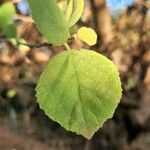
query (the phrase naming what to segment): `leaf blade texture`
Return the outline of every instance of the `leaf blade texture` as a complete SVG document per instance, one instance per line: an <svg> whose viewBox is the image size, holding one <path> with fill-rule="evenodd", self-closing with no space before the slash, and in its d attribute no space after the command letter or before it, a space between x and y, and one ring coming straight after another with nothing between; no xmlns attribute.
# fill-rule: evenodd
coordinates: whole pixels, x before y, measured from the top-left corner
<svg viewBox="0 0 150 150"><path fill-rule="evenodd" d="M82 27L78 29L80 30L77 31L77 37L81 40L88 44L90 46L92 46L96 44L97 40L97 35L95 31L91 28L86 27Z"/></svg>
<svg viewBox="0 0 150 150"><path fill-rule="evenodd" d="M82 14L84 7L84 0L63 0L61 1L57 0L58 4L63 12L67 21L68 25L68 27L71 27L72 26L78 21Z"/></svg>
<svg viewBox="0 0 150 150"><path fill-rule="evenodd" d="M2 28L6 28L4 27L10 24L12 24L12 21L15 14L15 8L12 2L7 2L3 4L0 8L0 25Z"/></svg>
<svg viewBox="0 0 150 150"><path fill-rule="evenodd" d="M88 139L90 139L93 135L103 124L106 120L112 117L115 110L117 106L120 101L121 95L121 85L120 81L119 74L115 66L110 60L103 56L93 51L85 50L79 50L81 51L74 50L66 51L59 54L54 57L48 64L44 70L39 80L36 89L37 95L37 100L40 106L50 118L59 123L66 129L68 130L82 135Z"/></svg>
<svg viewBox="0 0 150 150"><path fill-rule="evenodd" d="M69 30L67 26L67 21L66 23L65 17L59 8L55 0L28 0L32 15L33 18L35 22L37 27L39 30L48 41L50 43L55 45L59 45L65 43L69 37Z"/></svg>

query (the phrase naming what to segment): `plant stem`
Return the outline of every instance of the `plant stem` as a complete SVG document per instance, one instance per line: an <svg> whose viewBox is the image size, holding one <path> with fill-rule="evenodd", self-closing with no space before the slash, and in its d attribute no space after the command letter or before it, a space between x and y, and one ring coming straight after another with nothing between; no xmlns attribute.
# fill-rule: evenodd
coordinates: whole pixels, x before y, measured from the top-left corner
<svg viewBox="0 0 150 150"><path fill-rule="evenodd" d="M70 50L71 49L69 45L66 43L64 43L64 47L68 50Z"/></svg>

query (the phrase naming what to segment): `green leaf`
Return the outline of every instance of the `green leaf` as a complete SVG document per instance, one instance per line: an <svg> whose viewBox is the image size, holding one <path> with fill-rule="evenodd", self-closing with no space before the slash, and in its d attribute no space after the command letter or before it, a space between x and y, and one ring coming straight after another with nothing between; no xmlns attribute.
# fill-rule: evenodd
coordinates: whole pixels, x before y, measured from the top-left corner
<svg viewBox="0 0 150 150"><path fill-rule="evenodd" d="M13 89L12 89L8 90L8 92L6 94L8 98L12 98L16 95L16 91Z"/></svg>
<svg viewBox="0 0 150 150"><path fill-rule="evenodd" d="M48 41L50 43L57 45L65 43L69 37L69 31L67 23L65 19L65 17L58 6L55 0L27 0L29 1L29 5L32 13L33 18L39 30Z"/></svg>
<svg viewBox="0 0 150 150"><path fill-rule="evenodd" d="M16 38L16 26L14 24L10 24L4 27L4 34L9 38Z"/></svg>
<svg viewBox="0 0 150 150"><path fill-rule="evenodd" d="M82 14L84 7L84 0L63 0L59 1L61 0L57 0L59 3L60 8L62 9L65 15L66 19L68 23L68 27L71 27L72 26L78 21Z"/></svg>
<svg viewBox="0 0 150 150"><path fill-rule="evenodd" d="M50 61L44 70L40 78L36 89L37 93L37 100L40 106L50 118L59 123L65 128L70 131L75 132L82 135L87 138L90 139L93 135L103 124L106 120L112 117L115 110L117 106L120 101L121 95L121 84L118 71L115 65L110 60L103 56L93 51L86 50L81 50L79 51L75 50L71 50L63 52L57 55L52 59Z"/></svg>
<svg viewBox="0 0 150 150"><path fill-rule="evenodd" d="M14 15L15 15L15 8L12 2L6 2L8 3L4 3L1 7L0 5L0 27L3 28L8 25L11 24L12 24Z"/></svg>
<svg viewBox="0 0 150 150"><path fill-rule="evenodd" d="M90 46L95 45L97 41L97 35L95 31L91 28L85 27L81 27L77 32L77 36L78 38L86 43Z"/></svg>

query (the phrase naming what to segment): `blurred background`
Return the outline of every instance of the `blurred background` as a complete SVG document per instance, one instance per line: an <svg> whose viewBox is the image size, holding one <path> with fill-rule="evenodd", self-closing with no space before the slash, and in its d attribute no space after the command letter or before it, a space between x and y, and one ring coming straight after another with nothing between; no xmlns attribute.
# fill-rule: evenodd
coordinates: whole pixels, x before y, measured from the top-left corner
<svg viewBox="0 0 150 150"><path fill-rule="evenodd" d="M121 150L150 150L150 8L150 0L85 0L85 8L82 16L73 30L77 29L81 26L85 26L92 27L98 33L98 41L96 45L90 48L108 57L117 65L122 80L123 94L121 102L116 110L113 118L108 120L100 130L95 134L91 140L87 140L83 137L67 131L58 124L47 117L42 110L40 110L35 97L35 89L37 81L42 71L44 66L53 55L63 51L64 47L58 47L47 44L38 31L31 17L28 5L26 0L12 0L14 6L3 9L1 8L10 0L0 0L0 150ZM72 48L81 48L79 47L89 48L86 44L73 37L68 42ZM11 19L8 25L4 24L6 20L9 10L11 13Z"/></svg>

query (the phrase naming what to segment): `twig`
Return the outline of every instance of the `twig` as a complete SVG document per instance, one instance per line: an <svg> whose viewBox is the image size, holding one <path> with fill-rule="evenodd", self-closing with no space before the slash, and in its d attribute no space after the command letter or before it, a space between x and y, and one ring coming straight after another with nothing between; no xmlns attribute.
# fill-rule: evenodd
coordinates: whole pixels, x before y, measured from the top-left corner
<svg viewBox="0 0 150 150"><path fill-rule="evenodd" d="M52 46L52 44L45 43L39 44L32 44L24 43L17 41L17 44L20 45L24 45L30 47L31 48L35 47L33 48L39 48L47 46Z"/></svg>
<svg viewBox="0 0 150 150"><path fill-rule="evenodd" d="M47 46L51 46L53 45L48 43L36 44L30 44L21 42L18 40L16 40L18 46L19 45L23 45L27 46L31 48L36 47L34 48L39 48ZM10 42L12 41L6 38L0 38L0 42Z"/></svg>
<svg viewBox="0 0 150 150"><path fill-rule="evenodd" d="M67 43L64 43L64 47L68 50L70 50L71 49Z"/></svg>

